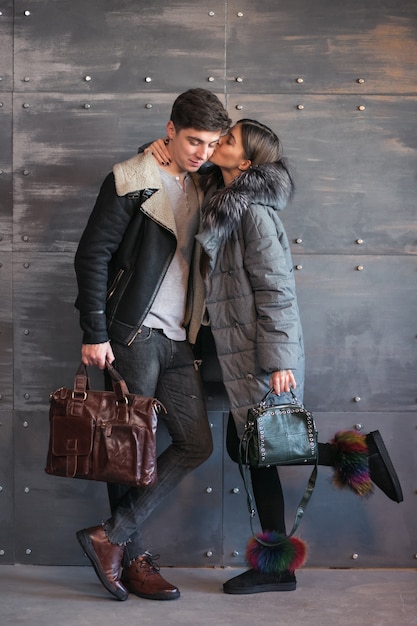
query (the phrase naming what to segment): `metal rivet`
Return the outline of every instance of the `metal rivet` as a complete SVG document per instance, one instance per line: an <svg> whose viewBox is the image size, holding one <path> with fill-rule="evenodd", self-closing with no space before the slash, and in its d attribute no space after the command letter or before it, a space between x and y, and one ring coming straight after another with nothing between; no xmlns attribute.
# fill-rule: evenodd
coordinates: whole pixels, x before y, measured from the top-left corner
<svg viewBox="0 0 417 626"><path fill-rule="evenodd" d="M151 109L153 105L151 103L147 103L145 106L146 109Z"/></svg>
<svg viewBox="0 0 417 626"><path fill-rule="evenodd" d="M358 108L359 111L363 111L367 108L363 105L359 105Z"/></svg>
<svg viewBox="0 0 417 626"><path fill-rule="evenodd" d="M4 174L4 171L2 170L0 170L0 175Z"/></svg>
<svg viewBox="0 0 417 626"><path fill-rule="evenodd" d="M23 262L23 266L26 270L27 269L30 267L30 263L26 262L24 264Z"/></svg>
<svg viewBox="0 0 417 626"><path fill-rule="evenodd" d="M240 489L238 487L234 487L232 490L232 493L235 494L236 494L240 493Z"/></svg>
<svg viewBox="0 0 417 626"><path fill-rule="evenodd" d="M358 423L356 424L355 425L355 429L359 431L362 430L363 427L362 424Z"/></svg>
<svg viewBox="0 0 417 626"><path fill-rule="evenodd" d="M301 84L305 81L304 80L302 77L298 77L296 80L296 83Z"/></svg>
<svg viewBox="0 0 417 626"><path fill-rule="evenodd" d="M357 81L359 84L363 84L365 83L365 79L361 78L357 79Z"/></svg>
<svg viewBox="0 0 417 626"><path fill-rule="evenodd" d="M357 560L359 558L359 554L357 553L353 553L352 555L352 559L355 560Z"/></svg>
<svg viewBox="0 0 417 626"><path fill-rule="evenodd" d="M236 77L236 82L241 83L243 82L243 78L241 77Z"/></svg>
<svg viewBox="0 0 417 626"><path fill-rule="evenodd" d="M23 427L26 428L30 427L29 426L29 423L26 421L23 422Z"/></svg>
<svg viewBox="0 0 417 626"><path fill-rule="evenodd" d="M212 493L213 489L211 487L207 487L206 489L206 493Z"/></svg>
<svg viewBox="0 0 417 626"><path fill-rule="evenodd" d="M25 487L24 489L24 493L29 493L30 491L29 487Z"/></svg>
<svg viewBox="0 0 417 626"><path fill-rule="evenodd" d="M295 269L298 270L302 270L302 266L303 267L301 264L297 264L299 265L296 265Z"/></svg>
<svg viewBox="0 0 417 626"><path fill-rule="evenodd" d="M241 110L243 109L243 105L239 105L241 104L237 105L236 104L236 108L237 110Z"/></svg>
<svg viewBox="0 0 417 626"><path fill-rule="evenodd" d="M357 239L356 242L356 244L360 245L363 244L363 240L361 239Z"/></svg>
<svg viewBox="0 0 417 626"><path fill-rule="evenodd" d="M300 110L304 110L304 105L300 104L298 106L297 104L297 109Z"/></svg>
<svg viewBox="0 0 417 626"><path fill-rule="evenodd" d="M84 106L84 109L89 110L91 108L91 104L87 103L86 103L82 106Z"/></svg>
<svg viewBox="0 0 417 626"><path fill-rule="evenodd" d="M208 77L208 82L214 82L214 80L215 80L213 76L209 76L211 77Z"/></svg>
<svg viewBox="0 0 417 626"><path fill-rule="evenodd" d="M361 397L357 396L355 397L354 398L354 402L359 402L361 401Z"/></svg>
<svg viewBox="0 0 417 626"><path fill-rule="evenodd" d="M4 105L3 102L0 102L0 107L1 109Z"/></svg>
<svg viewBox="0 0 417 626"><path fill-rule="evenodd" d="M145 78L145 82L149 83L152 82L152 78L148 76L146 77Z"/></svg>
<svg viewBox="0 0 417 626"><path fill-rule="evenodd" d="M209 10L208 15L211 17L215 16L215 12L214 11L210 11Z"/></svg>
<svg viewBox="0 0 417 626"><path fill-rule="evenodd" d="M87 74L84 78L84 79L86 82L90 82L92 79L92 77L88 75Z"/></svg>
<svg viewBox="0 0 417 626"><path fill-rule="evenodd" d="M28 82L30 81L30 77L26 76L25 76L23 80L25 81L23 82Z"/></svg>
<svg viewBox="0 0 417 626"><path fill-rule="evenodd" d="M303 238L298 238L294 241L296 242L294 243L301 244L303 240L301 239Z"/></svg>
<svg viewBox="0 0 417 626"><path fill-rule="evenodd" d="M5 555L5 551L2 549L0 549L0 555L3 556Z"/></svg>
<svg viewBox="0 0 417 626"><path fill-rule="evenodd" d="M32 552L33 551L29 548L28 547L25 551L26 555L30 555Z"/></svg>
<svg viewBox="0 0 417 626"><path fill-rule="evenodd" d="M232 556L235 557L239 556L239 552L236 550L235 549L232 553Z"/></svg>
<svg viewBox="0 0 417 626"><path fill-rule="evenodd" d="M26 102L25 103L24 102L22 106L25 110L26 109L30 107L30 104Z"/></svg>
<svg viewBox="0 0 417 626"><path fill-rule="evenodd" d="M356 267L357 271L361 271L365 268L361 265L359 265Z"/></svg>
<svg viewBox="0 0 417 626"><path fill-rule="evenodd" d="M22 241L27 242L29 239L30 238L26 235L25 235L23 236L22 237Z"/></svg>
<svg viewBox="0 0 417 626"><path fill-rule="evenodd" d="M30 399L30 395L29 393L25 393L23 397L27 400Z"/></svg>
<svg viewBox="0 0 417 626"><path fill-rule="evenodd" d="M242 16L243 18L243 12L238 12L237 15L237 17L241 18Z"/></svg>
<svg viewBox="0 0 417 626"><path fill-rule="evenodd" d="M211 557L213 556L213 552L210 550L209 550L206 552L206 556L210 558Z"/></svg>
<svg viewBox="0 0 417 626"><path fill-rule="evenodd" d="M28 176L29 175L29 171L25 169L24 171L23 169L23 174L24 176Z"/></svg>
<svg viewBox="0 0 417 626"><path fill-rule="evenodd" d="M29 329L24 329L23 334L26 335L26 336L30 334L30 333Z"/></svg>
<svg viewBox="0 0 417 626"><path fill-rule="evenodd" d="M3 490L3 486L0 485L0 492L4 491Z"/></svg>
<svg viewBox="0 0 417 626"><path fill-rule="evenodd" d="M25 16L30 16L31 14L29 10L25 10L24 13Z"/></svg>

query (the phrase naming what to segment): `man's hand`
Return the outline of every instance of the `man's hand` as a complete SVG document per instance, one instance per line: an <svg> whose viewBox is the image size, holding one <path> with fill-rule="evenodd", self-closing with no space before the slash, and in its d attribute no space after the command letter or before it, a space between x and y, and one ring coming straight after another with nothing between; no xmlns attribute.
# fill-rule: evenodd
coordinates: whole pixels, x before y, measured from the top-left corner
<svg viewBox="0 0 417 626"><path fill-rule="evenodd" d="M271 374L270 381L270 387L273 388L275 394L279 395L284 392L290 392L290 388L296 389L296 382L292 370L282 370L280 371L276 371Z"/></svg>
<svg viewBox="0 0 417 626"><path fill-rule="evenodd" d="M111 346L109 341L105 343L95 344L83 344L81 352L82 357L82 361L86 366L93 365L98 366L101 370L105 369L106 361L112 363L115 359Z"/></svg>

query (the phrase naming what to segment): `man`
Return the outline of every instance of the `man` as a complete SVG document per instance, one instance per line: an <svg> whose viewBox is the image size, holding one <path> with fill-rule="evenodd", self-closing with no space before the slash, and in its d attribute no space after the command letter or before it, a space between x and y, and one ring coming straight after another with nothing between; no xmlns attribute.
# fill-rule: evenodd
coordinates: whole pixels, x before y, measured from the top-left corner
<svg viewBox="0 0 417 626"><path fill-rule="evenodd" d="M209 159L220 136L226 132L231 122L222 104L212 92L202 89L191 89L177 97L173 105L170 119L166 127L171 157L169 166L160 167L151 154L141 154L115 166L104 182L76 253L75 262L79 293L76 305L80 312L80 324L83 330L82 362L104 369L106 361L113 362L132 392L160 400L167 410L159 416L166 423L172 443L158 458L158 480L154 486L141 488L109 484L108 490L112 516L103 524L79 531L77 538L106 589L119 600L126 600L129 592L145 598L167 600L179 597L179 590L162 578L149 552L142 546L141 525L187 473L205 461L212 452L212 440L205 407L203 390L190 345L194 341L200 325L204 299L203 288L197 266L193 272L194 236L198 229L202 196L195 173Z"/></svg>

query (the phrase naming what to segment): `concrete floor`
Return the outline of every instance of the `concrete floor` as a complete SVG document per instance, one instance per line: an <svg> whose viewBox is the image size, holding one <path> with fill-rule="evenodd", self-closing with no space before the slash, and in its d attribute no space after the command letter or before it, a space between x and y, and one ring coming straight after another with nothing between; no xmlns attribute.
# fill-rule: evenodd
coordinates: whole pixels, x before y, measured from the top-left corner
<svg viewBox="0 0 417 626"><path fill-rule="evenodd" d="M160 571L165 578L181 589L181 599L165 602L144 600L131 595L125 603L114 600L98 581L92 567L12 566L0 566L0 625L21 624L36 626L93 626L173 625L211 626L388 626L417 625L417 570L338 570L305 568L297 573L297 591L282 593L266 593L247 596L232 596L222 593L222 583L229 578L240 573L242 569L199 569L165 568Z"/></svg>

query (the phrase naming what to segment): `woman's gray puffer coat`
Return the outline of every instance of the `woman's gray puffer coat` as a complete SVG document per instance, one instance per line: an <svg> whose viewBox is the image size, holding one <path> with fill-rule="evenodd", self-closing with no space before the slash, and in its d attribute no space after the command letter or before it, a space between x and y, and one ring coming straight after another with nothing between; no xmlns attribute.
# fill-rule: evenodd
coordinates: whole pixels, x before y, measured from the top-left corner
<svg viewBox="0 0 417 626"><path fill-rule="evenodd" d="M302 331L296 295L293 268L289 242L278 212L285 207L293 192L292 179L284 162L251 168L238 177L232 184L215 192L205 206L203 220L204 230L196 236L209 258L209 269L206 278L206 304L224 382L239 435L243 430L248 408L258 403L268 390L270 374L275 370L292 369L297 383L297 398L302 402L304 381L304 355ZM280 402L291 400L286 394L281 394Z"/></svg>

